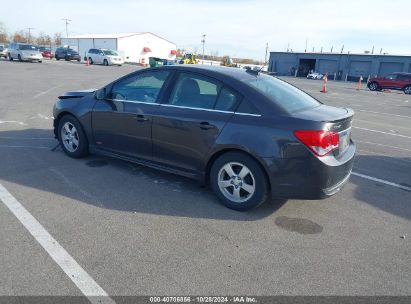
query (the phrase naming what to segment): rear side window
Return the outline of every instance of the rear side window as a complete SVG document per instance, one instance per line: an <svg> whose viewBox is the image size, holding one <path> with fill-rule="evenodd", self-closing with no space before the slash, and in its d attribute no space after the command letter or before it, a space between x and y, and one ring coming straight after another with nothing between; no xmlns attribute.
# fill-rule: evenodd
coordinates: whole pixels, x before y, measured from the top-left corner
<svg viewBox="0 0 411 304"><path fill-rule="evenodd" d="M213 80L206 77L195 74L187 73L180 73L176 82L174 89L170 98L170 105L189 107L207 109L213 109L216 103L219 91L222 85L217 82Z"/></svg>
<svg viewBox="0 0 411 304"><path fill-rule="evenodd" d="M235 94L228 89L226 88L222 88L216 102L214 109L224 111L234 111L237 105L238 101L236 94Z"/></svg>
<svg viewBox="0 0 411 304"><path fill-rule="evenodd" d="M291 113L299 111L316 107L322 104L321 103L306 93L299 89L289 84L274 77L269 76L260 74L251 80L244 80L244 82L250 85L266 96L270 100L276 105L285 110L286 112Z"/></svg>

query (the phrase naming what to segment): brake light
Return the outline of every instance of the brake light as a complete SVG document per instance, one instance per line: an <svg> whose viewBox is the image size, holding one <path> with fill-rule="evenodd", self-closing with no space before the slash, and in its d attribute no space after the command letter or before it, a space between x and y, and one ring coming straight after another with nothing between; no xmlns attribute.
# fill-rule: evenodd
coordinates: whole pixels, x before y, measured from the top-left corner
<svg viewBox="0 0 411 304"><path fill-rule="evenodd" d="M298 130L294 131L294 135L306 146L311 150L318 156L324 156L331 152L339 147L339 134L334 132L327 131L321 130Z"/></svg>

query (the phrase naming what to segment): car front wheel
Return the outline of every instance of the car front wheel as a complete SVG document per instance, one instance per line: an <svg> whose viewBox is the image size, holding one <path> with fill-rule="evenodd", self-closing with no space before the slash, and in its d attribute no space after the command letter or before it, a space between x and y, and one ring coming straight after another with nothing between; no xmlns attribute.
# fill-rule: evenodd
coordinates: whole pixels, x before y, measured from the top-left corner
<svg viewBox="0 0 411 304"><path fill-rule="evenodd" d="M404 93L407 94L411 94L411 85L409 85L404 88Z"/></svg>
<svg viewBox="0 0 411 304"><path fill-rule="evenodd" d="M210 184L213 191L226 207L240 211L246 211L257 207L267 199L269 189L267 179L261 166L251 157L240 152L228 152L217 159L211 167L210 176Z"/></svg>
<svg viewBox="0 0 411 304"><path fill-rule="evenodd" d="M63 150L68 156L75 158L80 158L88 154L88 142L84 132L81 125L75 117L67 115L60 119L58 127L58 137Z"/></svg>

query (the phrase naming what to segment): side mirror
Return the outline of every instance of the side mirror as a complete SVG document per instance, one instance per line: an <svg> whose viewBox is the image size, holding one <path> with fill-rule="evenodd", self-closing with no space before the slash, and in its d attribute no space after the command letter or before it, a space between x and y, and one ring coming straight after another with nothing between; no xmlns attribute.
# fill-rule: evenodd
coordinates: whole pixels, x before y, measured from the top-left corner
<svg viewBox="0 0 411 304"><path fill-rule="evenodd" d="M104 100L106 97L106 89L105 87L101 89L100 89L96 91L95 91L94 95L95 99L100 100Z"/></svg>

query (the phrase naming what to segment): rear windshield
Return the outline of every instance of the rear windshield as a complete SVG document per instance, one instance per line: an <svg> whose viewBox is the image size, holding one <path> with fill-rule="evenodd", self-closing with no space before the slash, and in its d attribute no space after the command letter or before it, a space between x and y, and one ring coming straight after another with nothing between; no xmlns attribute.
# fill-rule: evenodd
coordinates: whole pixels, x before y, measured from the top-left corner
<svg viewBox="0 0 411 304"><path fill-rule="evenodd" d="M256 78L244 80L248 84L255 88L266 96L274 103L278 106L284 109L286 112L291 113L299 111L316 107L322 104L306 93L284 81L282 81L274 77L260 74Z"/></svg>

